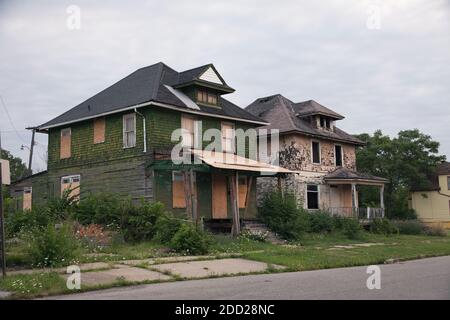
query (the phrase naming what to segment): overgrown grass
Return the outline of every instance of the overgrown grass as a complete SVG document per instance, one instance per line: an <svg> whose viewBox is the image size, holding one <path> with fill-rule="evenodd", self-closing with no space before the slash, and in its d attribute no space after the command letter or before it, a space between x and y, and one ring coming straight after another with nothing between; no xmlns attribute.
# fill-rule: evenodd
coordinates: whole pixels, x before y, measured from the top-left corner
<svg viewBox="0 0 450 320"><path fill-rule="evenodd" d="M60 275L55 272L49 272L45 273L40 273L26 274L10 276L0 279L0 289L13 293L13 298L28 298L32 296L38 296L63 293L67 290L66 286L66 282Z"/></svg>
<svg viewBox="0 0 450 320"><path fill-rule="evenodd" d="M267 248L262 252L244 253L244 257L251 259L274 264L280 264L288 267L290 271L298 271L329 268L333 268L354 266L376 264L380 264L389 259L395 258L402 260L408 260L427 257L446 255L450 255L450 237L440 237L438 238L423 236L399 235L387 237L380 235L374 235L365 233L365 241L357 240L351 240L332 235L325 236L322 238L313 237L298 246L276 246L271 248ZM369 247L352 246L352 248L339 248L334 246L339 245L350 245L359 243L377 243Z"/></svg>

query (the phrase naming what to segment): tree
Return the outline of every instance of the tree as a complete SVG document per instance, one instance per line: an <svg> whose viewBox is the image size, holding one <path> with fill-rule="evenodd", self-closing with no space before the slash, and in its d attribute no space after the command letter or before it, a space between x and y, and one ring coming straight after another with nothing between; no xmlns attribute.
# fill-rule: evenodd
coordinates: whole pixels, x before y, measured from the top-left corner
<svg viewBox="0 0 450 320"><path fill-rule="evenodd" d="M11 177L11 181L15 181L32 173L27 169L26 165L22 162L22 159L18 157L14 157L9 151L2 149L1 152L1 158L9 161L10 165Z"/></svg>
<svg viewBox="0 0 450 320"><path fill-rule="evenodd" d="M432 140L431 136L422 133L417 129L400 131L397 136L392 139L388 136L382 134L381 130L376 131L372 136L366 133L355 136L365 142L366 146L358 149L356 153L358 169L359 171L387 178L391 181L386 187L386 212L389 217L406 218L412 215L408 207L408 202L409 192L412 186L423 187L428 186L430 182L427 178L435 169L440 162L445 161L446 157L438 154L439 142ZM368 188L361 188L361 196L362 202L368 203L378 201L374 198L378 195Z"/></svg>

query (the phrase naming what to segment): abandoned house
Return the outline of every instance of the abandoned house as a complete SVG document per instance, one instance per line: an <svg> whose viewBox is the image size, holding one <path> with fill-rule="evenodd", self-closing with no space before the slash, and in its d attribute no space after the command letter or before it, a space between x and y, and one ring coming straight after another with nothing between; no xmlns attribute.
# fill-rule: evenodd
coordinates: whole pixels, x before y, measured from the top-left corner
<svg viewBox="0 0 450 320"><path fill-rule="evenodd" d="M48 134L48 170L15 182L12 188L13 195L23 197L22 208L29 208L50 198L60 196L67 188L75 198L81 199L90 193L105 192L119 194L137 199L143 198L149 201L162 201L170 211L181 216L190 216L195 219L234 221L256 218L256 177L264 173L289 173L289 170L252 160L250 166L246 158L235 154L233 131L239 128L245 129L270 125L266 121L226 100L223 96L235 91L224 80L213 65L209 64L182 72L178 72L163 63L158 63L136 71L97 94L53 119L34 128L35 132ZM195 150L191 153L198 161L191 164L174 164L171 160L171 150L180 141L171 141L172 132L181 127L188 136L194 136L194 131L201 130L200 134L209 128L215 128L221 131L220 148L212 153ZM184 140L187 148L194 149L193 138ZM255 146L249 142L245 147L247 156ZM232 155L232 160L224 159L223 154ZM199 144L202 150L207 142L203 141Z"/></svg>
<svg viewBox="0 0 450 320"><path fill-rule="evenodd" d="M261 128L269 130L274 129L279 129L279 152L278 156L280 166L297 172L281 180L283 184L282 188L294 193L299 204L310 210L316 210L323 209L335 214L350 216L358 215L362 219L384 216L383 192L386 179L357 172L356 167L356 147L364 145L362 141L338 128L335 123L345 117L312 100L295 103L279 94L257 99L246 108L247 111L269 123ZM360 207L358 200L358 189L359 185L367 185L379 188L380 196L380 206L375 208ZM275 177L262 177L257 179L257 195L263 194L267 190L273 189L279 181Z"/></svg>

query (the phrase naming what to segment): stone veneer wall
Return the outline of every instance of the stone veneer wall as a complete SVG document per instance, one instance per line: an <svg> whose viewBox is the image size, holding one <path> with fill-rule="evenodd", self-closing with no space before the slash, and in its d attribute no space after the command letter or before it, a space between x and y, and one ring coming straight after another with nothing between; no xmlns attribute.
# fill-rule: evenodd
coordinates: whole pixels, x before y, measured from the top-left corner
<svg viewBox="0 0 450 320"><path fill-rule="evenodd" d="M326 174L336 169L334 158L334 148L335 144L342 146L343 154L343 167L356 171L356 161L355 146L350 144L339 143L327 140L312 138L298 134L290 134L280 137L280 166L297 171L304 171L311 174L310 178L299 174L292 174L283 179L283 187L286 191L291 192L295 195L299 205L305 206L306 198L306 187L308 183L320 185L320 194L319 199L321 208L326 208L330 206L330 187L324 183L323 178ZM276 190L277 186L277 177L262 177L257 179L257 195L258 205L260 205L265 193ZM317 141L320 143L321 155L321 164L313 164L311 154L311 141Z"/></svg>

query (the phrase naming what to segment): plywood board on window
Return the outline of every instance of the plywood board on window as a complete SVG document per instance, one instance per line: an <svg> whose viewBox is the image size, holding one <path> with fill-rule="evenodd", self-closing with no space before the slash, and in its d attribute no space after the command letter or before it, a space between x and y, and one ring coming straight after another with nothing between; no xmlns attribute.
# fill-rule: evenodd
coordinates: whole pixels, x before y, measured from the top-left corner
<svg viewBox="0 0 450 320"><path fill-rule="evenodd" d="M219 174L212 174L212 213L213 219L227 219L227 179L225 175Z"/></svg>
<svg viewBox="0 0 450 320"><path fill-rule="evenodd" d="M94 142L95 144L99 143L103 143L105 140L105 118L98 118L94 120Z"/></svg>

